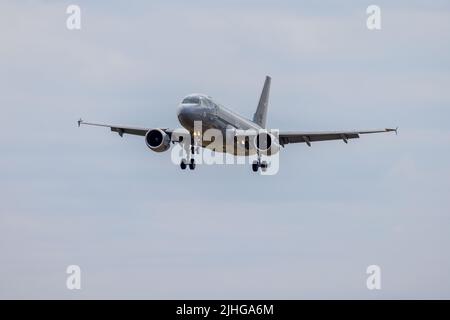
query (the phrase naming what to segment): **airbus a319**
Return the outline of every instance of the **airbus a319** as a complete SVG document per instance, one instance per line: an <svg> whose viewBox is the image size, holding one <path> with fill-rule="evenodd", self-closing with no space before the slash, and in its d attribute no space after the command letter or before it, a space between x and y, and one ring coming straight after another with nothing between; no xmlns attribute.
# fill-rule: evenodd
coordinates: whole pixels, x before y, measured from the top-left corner
<svg viewBox="0 0 450 320"><path fill-rule="evenodd" d="M237 156L244 156L257 155L252 164L252 169L255 173L260 169L264 172L271 163L261 160L261 155L273 155L279 152L280 148L292 143L306 143L309 147L313 143L320 141L333 140L340 140L346 143L351 139L359 138L361 134L367 134L387 132L397 132L397 129L389 128L377 130L337 131L321 131L317 132L305 131L296 131L270 130L266 127L271 78L267 75L256 111L251 120L244 117L219 104L212 97L202 94L191 94L185 97L177 107L177 117L182 127L186 129L188 135L181 135L175 134L175 129L142 127L86 122L80 119L77 126L84 125L97 126L110 128L112 132L117 132L121 137L125 134L136 135L145 137L145 143L152 150L156 152L163 152L169 150L172 143L183 143L187 145L187 156L180 161L180 168L184 170L188 167L193 171L196 165L194 155L198 147L213 149L220 152L227 153ZM217 148L217 144L199 138L204 135L207 130L217 130L223 138L222 148ZM196 124L201 123L200 130Z"/></svg>

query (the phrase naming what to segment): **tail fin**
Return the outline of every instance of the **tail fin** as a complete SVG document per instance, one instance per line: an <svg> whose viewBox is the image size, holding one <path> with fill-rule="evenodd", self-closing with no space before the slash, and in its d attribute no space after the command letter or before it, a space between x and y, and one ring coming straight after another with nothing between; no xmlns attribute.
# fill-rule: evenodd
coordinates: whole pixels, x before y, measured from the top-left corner
<svg viewBox="0 0 450 320"><path fill-rule="evenodd" d="M256 111L253 117L253 122L254 122L264 128L266 127L266 119L268 106L269 98L270 87L271 81L271 77L267 76L266 77L264 85Z"/></svg>

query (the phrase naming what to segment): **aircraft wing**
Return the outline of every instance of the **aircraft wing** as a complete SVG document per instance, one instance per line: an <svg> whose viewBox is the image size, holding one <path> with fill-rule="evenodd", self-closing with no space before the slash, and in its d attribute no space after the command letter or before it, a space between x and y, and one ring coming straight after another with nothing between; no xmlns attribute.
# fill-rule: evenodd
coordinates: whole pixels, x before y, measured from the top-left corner
<svg viewBox="0 0 450 320"><path fill-rule="evenodd" d="M96 123L86 122L81 119L79 120L78 121L78 126L83 125L97 126L110 128L112 132L117 132L122 138L123 134L137 135L140 136L145 136L148 131L152 129L152 128L137 127L133 126L117 125L98 123ZM166 132L169 130L167 129L160 129Z"/></svg>
<svg viewBox="0 0 450 320"><path fill-rule="evenodd" d="M289 131L279 131L279 141L282 146L292 143L305 143L309 146L311 146L311 142L331 140L343 140L346 144L348 141L348 139L352 139L359 138L359 134L366 134L388 132L397 132L397 128L395 129L386 128L386 129L377 130L361 131L341 131L319 132L311 132Z"/></svg>

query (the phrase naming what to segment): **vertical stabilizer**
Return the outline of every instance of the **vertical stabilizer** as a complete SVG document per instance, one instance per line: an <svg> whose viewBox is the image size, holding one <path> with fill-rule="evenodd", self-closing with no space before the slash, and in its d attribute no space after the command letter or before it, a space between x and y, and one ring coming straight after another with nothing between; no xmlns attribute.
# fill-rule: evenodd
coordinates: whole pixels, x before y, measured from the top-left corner
<svg viewBox="0 0 450 320"><path fill-rule="evenodd" d="M267 76L266 77L264 85L256 111L253 117L253 122L254 122L264 128L266 127L266 119L268 106L269 98L270 87L271 81L271 77Z"/></svg>

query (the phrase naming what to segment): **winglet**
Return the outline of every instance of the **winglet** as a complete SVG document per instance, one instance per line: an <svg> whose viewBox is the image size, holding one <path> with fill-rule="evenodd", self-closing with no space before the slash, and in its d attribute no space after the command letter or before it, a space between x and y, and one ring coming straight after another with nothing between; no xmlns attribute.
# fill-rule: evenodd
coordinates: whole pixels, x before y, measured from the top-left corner
<svg viewBox="0 0 450 320"><path fill-rule="evenodd" d="M77 122L78 123L78 127L80 127L81 123L83 123L83 121L81 117Z"/></svg>
<svg viewBox="0 0 450 320"><path fill-rule="evenodd" d="M394 128L396 129L391 128L387 128L385 129L387 133L388 132L395 132L396 136L398 133L398 127Z"/></svg>

